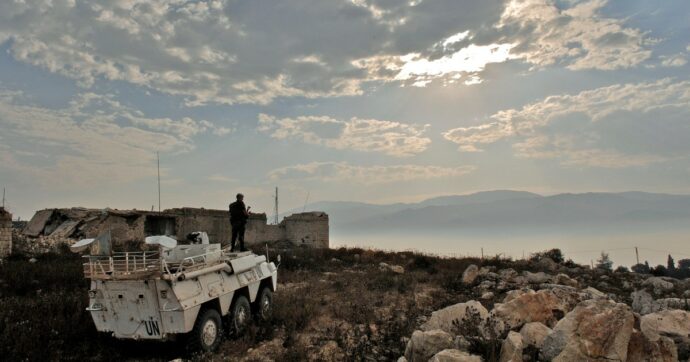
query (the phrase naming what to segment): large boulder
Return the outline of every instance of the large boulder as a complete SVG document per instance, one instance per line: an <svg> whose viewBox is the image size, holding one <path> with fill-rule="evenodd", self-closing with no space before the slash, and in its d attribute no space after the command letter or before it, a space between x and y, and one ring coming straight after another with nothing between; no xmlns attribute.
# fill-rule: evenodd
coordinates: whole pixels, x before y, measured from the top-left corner
<svg viewBox="0 0 690 362"><path fill-rule="evenodd" d="M551 334L554 331L543 324L538 322L531 322L527 323L521 328L520 333L522 340L525 345L533 346L539 349L541 349L547 336Z"/></svg>
<svg viewBox="0 0 690 362"><path fill-rule="evenodd" d="M446 349L439 352L432 357L428 362L482 362L482 358L478 356L469 354L469 353L456 349Z"/></svg>
<svg viewBox="0 0 690 362"><path fill-rule="evenodd" d="M508 294L503 303L497 303L491 313L509 329L513 329L518 328L526 323L533 322L539 322L549 326L555 325L559 318L572 309L569 302L561 299L551 290L541 290L537 292L530 290L521 290Z"/></svg>
<svg viewBox="0 0 690 362"><path fill-rule="evenodd" d="M508 335L502 344L501 349L500 355L499 362L522 362L522 351L524 347L522 338L520 333L510 331Z"/></svg>
<svg viewBox="0 0 690 362"><path fill-rule="evenodd" d="M645 315L640 318L640 329L650 341L657 341L662 336L677 336L686 337L690 336L690 312L682 310L665 310Z"/></svg>
<svg viewBox="0 0 690 362"><path fill-rule="evenodd" d="M462 282L467 285L470 285L474 283L476 279L479 275L479 269L477 265L471 264L471 265L467 267L463 273L462 278Z"/></svg>
<svg viewBox="0 0 690 362"><path fill-rule="evenodd" d="M613 360L626 361L629 342L633 331L634 319L633 311L627 305L604 299L591 299L581 303L572 311L565 316L554 328L554 332L545 339L542 353L544 358L556 362L595 360Z"/></svg>
<svg viewBox="0 0 690 362"><path fill-rule="evenodd" d="M481 323L488 318L490 312L477 301L472 300L467 302L455 304L431 313L431 317L421 327L422 331L427 331L439 329L449 333L454 333L453 321L461 322L467 317L468 319L468 311L478 314Z"/></svg>
<svg viewBox="0 0 690 362"><path fill-rule="evenodd" d="M410 362L426 362L432 357L439 352L446 349L454 349L453 335L441 330L421 331L418 330L414 331L406 347L405 354L405 358Z"/></svg>
<svg viewBox="0 0 690 362"><path fill-rule="evenodd" d="M673 362L678 361L678 355L676 345L672 339L665 337L661 337L656 341L651 341L642 333L640 331L634 330L632 334L628 345L627 360L630 361L643 361L666 362Z"/></svg>

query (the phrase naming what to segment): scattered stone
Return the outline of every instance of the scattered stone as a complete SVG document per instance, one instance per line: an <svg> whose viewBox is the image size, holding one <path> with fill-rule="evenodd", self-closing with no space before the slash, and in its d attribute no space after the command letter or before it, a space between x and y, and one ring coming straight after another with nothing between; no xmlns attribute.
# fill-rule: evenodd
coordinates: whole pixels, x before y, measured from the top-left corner
<svg viewBox="0 0 690 362"><path fill-rule="evenodd" d="M627 358L628 361L647 361L670 362L678 361L678 353L675 343L669 338L665 337L661 337L655 342L651 341L642 333L640 331L634 330L632 334L628 345Z"/></svg>
<svg viewBox="0 0 690 362"><path fill-rule="evenodd" d="M672 278L650 277L641 284L646 287L652 288L654 294L658 295L674 290L674 284L668 279L673 280Z"/></svg>
<svg viewBox="0 0 690 362"><path fill-rule="evenodd" d="M609 359L613 360L626 361L629 341L633 330L634 318L632 311L627 305L604 299L591 299L581 303L572 311L565 316L554 328L554 332L545 339L543 352L544 357L555 362L595 360ZM559 353L554 356L555 352Z"/></svg>
<svg viewBox="0 0 690 362"><path fill-rule="evenodd" d="M449 333L453 333L453 320L462 321L465 317L469 309L475 310L479 315L482 320L486 320L490 314L484 306L478 301L471 300L467 302L455 304L434 312L432 314L428 321L421 326L422 331L442 330Z"/></svg>
<svg viewBox="0 0 690 362"><path fill-rule="evenodd" d="M379 265L379 270L384 271L389 271L398 274L404 274L405 271L403 266L397 265L390 265L386 263L382 262Z"/></svg>
<svg viewBox="0 0 690 362"><path fill-rule="evenodd" d="M632 305L632 310L637 313L644 315L656 312L660 310L655 302L653 298L649 293L644 290L638 290L631 293Z"/></svg>
<svg viewBox="0 0 690 362"><path fill-rule="evenodd" d="M486 281L482 281L478 287L481 289L485 290L492 289L495 287L496 283L492 281L488 280L484 280Z"/></svg>
<svg viewBox="0 0 690 362"><path fill-rule="evenodd" d="M494 298L494 293L489 291L482 294L480 298L483 300L490 300Z"/></svg>
<svg viewBox="0 0 690 362"><path fill-rule="evenodd" d="M496 280L500 279L500 277L497 273L493 272L488 272L485 277L488 279L492 280Z"/></svg>
<svg viewBox="0 0 690 362"><path fill-rule="evenodd" d="M487 275L491 272L491 267L481 267L478 272L478 276L482 276L483 277Z"/></svg>
<svg viewBox="0 0 690 362"><path fill-rule="evenodd" d="M525 291L516 291L516 293L509 293L503 303L497 303L491 312L510 329L520 328L523 324L530 322L540 322L548 326L554 326L559 318L570 310L570 305L566 301L562 301L552 290L541 290L537 292L529 289Z"/></svg>
<svg viewBox="0 0 690 362"><path fill-rule="evenodd" d="M445 349L453 349L453 343L454 343L452 335L444 331L436 329L438 330L424 331L414 331L410 340L407 345L405 352L405 358L410 362L426 362L437 353Z"/></svg>
<svg viewBox="0 0 690 362"><path fill-rule="evenodd" d="M562 273L555 276L555 283L563 285L572 287L576 287L579 285L577 281L569 277L568 275Z"/></svg>
<svg viewBox="0 0 690 362"><path fill-rule="evenodd" d="M476 265L472 264L471 265L467 267L463 273L462 278L462 282L467 285L469 285L473 284L476 279L479 275L479 269Z"/></svg>
<svg viewBox="0 0 690 362"><path fill-rule="evenodd" d="M502 278L500 279L509 280L517 276L517 272L513 269L511 268L507 268L509 269L503 269L499 271L498 275Z"/></svg>
<svg viewBox="0 0 690 362"><path fill-rule="evenodd" d="M471 346L471 344L465 337L461 335L457 335L454 340L455 348L462 351L467 351Z"/></svg>
<svg viewBox="0 0 690 362"><path fill-rule="evenodd" d="M650 341L655 342L663 335L667 336L676 335L686 337L690 336L690 312L682 310L664 310L661 311L645 315L640 318L640 329Z"/></svg>
<svg viewBox="0 0 690 362"><path fill-rule="evenodd" d="M557 270L558 266L558 265L555 261L550 258L546 257L542 257L538 262L538 266L542 268L552 272Z"/></svg>
<svg viewBox="0 0 690 362"><path fill-rule="evenodd" d="M432 357L428 362L482 362L481 357L473 355L463 351L455 349L446 349L439 352Z"/></svg>
<svg viewBox="0 0 690 362"><path fill-rule="evenodd" d="M588 299L601 298L607 298L606 294L592 287L588 287L582 291L588 296Z"/></svg>
<svg viewBox="0 0 690 362"><path fill-rule="evenodd" d="M499 362L522 362L522 351L524 347L522 338L520 333L510 331L508 335L502 344Z"/></svg>
<svg viewBox="0 0 690 362"><path fill-rule="evenodd" d="M551 334L554 331L543 324L538 322L531 322L527 323L521 328L520 333L522 340L525 345L529 345L541 349L547 336Z"/></svg>
<svg viewBox="0 0 690 362"><path fill-rule="evenodd" d="M37 259L33 257L29 259L29 262L32 263L36 263L37 261Z"/></svg>
<svg viewBox="0 0 690 362"><path fill-rule="evenodd" d="M526 270L523 274L529 284L540 284L549 282L551 280L551 276L543 272L532 273Z"/></svg>
<svg viewBox="0 0 690 362"><path fill-rule="evenodd" d="M540 353L541 359L547 361L551 361L563 351L568 342L568 337L564 331L555 331L550 334L544 339Z"/></svg>

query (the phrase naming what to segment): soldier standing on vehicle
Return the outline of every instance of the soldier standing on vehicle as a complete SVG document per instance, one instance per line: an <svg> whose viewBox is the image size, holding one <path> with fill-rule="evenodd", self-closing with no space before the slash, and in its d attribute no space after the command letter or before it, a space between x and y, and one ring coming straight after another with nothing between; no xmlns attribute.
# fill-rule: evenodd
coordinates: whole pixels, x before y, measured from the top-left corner
<svg viewBox="0 0 690 362"><path fill-rule="evenodd" d="M244 196L240 192L236 196L236 201L229 205L230 219L232 230L231 251L235 251L235 243L238 238L239 240L239 245L240 251L246 251L244 241L245 228L249 214L250 207L246 207L243 201Z"/></svg>

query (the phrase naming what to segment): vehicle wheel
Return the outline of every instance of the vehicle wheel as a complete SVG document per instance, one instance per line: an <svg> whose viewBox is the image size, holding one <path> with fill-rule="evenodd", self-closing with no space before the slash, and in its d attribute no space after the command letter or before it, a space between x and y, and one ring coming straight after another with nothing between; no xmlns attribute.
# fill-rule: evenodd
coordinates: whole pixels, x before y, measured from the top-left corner
<svg viewBox="0 0 690 362"><path fill-rule="evenodd" d="M230 325L235 336L239 336L243 334L247 328L250 322L251 318L251 307L249 301L245 295L239 295L233 304L231 309L232 311L230 315Z"/></svg>
<svg viewBox="0 0 690 362"><path fill-rule="evenodd" d="M271 318L273 310L273 293L270 287L263 287L260 291L257 297L256 302L255 314L258 320L263 321L267 321Z"/></svg>
<svg viewBox="0 0 690 362"><path fill-rule="evenodd" d="M214 309L202 309L195 322L193 330L189 334L187 344L188 350L193 351L213 352L220 343L222 336L222 323L220 314Z"/></svg>

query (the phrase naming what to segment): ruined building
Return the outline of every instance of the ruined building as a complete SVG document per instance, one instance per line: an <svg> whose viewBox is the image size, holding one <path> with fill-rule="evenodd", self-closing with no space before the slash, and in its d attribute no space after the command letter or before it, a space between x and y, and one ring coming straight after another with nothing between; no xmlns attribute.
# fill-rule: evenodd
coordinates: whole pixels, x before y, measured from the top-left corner
<svg viewBox="0 0 690 362"><path fill-rule="evenodd" d="M12 215L6 210L2 207L0 207L0 258L6 257L11 254L12 250Z"/></svg>
<svg viewBox="0 0 690 362"><path fill-rule="evenodd" d="M220 242L225 246L230 240L232 231L228 211L193 208L178 208L157 212L134 210L126 210L72 208L68 209L47 209L38 211L23 230L24 235L31 238L53 239L57 241L68 239L92 238L109 231L115 245L132 241L140 242L148 235L167 235L175 237L179 240L184 240L187 234L196 231L206 231L211 242ZM267 242L289 242L295 245L320 248L329 248L329 230L328 215L322 212L308 212L289 215L278 225L269 225L265 214L251 214L248 222L245 235L245 243L249 245Z"/></svg>

